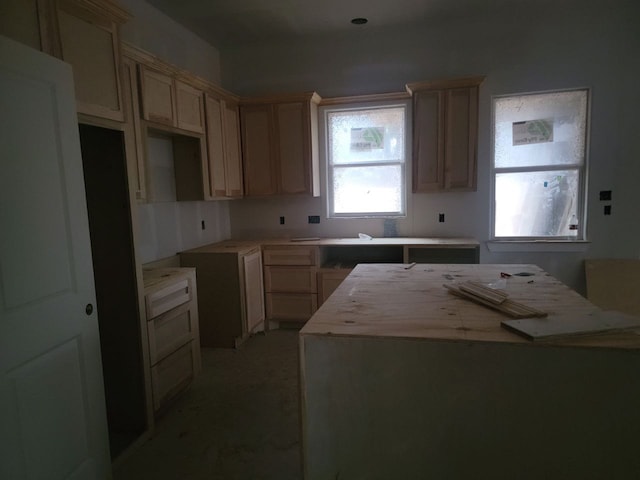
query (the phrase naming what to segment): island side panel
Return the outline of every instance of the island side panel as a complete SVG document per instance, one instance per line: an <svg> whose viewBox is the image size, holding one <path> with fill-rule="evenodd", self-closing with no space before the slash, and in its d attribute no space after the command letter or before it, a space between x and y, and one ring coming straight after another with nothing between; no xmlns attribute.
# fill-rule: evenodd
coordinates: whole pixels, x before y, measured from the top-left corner
<svg viewBox="0 0 640 480"><path fill-rule="evenodd" d="M358 479L489 478L493 479L640 478L640 458L637 441L640 430L640 384L636 377L640 367L640 353L636 350L547 346L524 344L434 341L393 338L344 337L328 335L300 335L303 454L305 480L341 478Z"/></svg>

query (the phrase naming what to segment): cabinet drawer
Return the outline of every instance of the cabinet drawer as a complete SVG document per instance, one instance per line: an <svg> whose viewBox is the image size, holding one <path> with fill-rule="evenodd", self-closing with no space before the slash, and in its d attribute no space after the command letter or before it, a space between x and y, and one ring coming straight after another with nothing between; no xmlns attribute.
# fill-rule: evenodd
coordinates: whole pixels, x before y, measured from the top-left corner
<svg viewBox="0 0 640 480"><path fill-rule="evenodd" d="M197 325L194 325L195 319L192 314L190 303L185 303L147 322L151 365L155 365L160 360L194 338L197 330Z"/></svg>
<svg viewBox="0 0 640 480"><path fill-rule="evenodd" d="M153 397L154 409L157 411L169 400L191 383L194 376L194 360L192 346L192 341L185 345L161 361L151 368Z"/></svg>
<svg viewBox="0 0 640 480"><path fill-rule="evenodd" d="M309 266L317 264L317 246L283 246L279 247L275 246L266 246L263 250L263 261L264 265L294 265Z"/></svg>
<svg viewBox="0 0 640 480"><path fill-rule="evenodd" d="M264 267L265 287L265 292L300 293L317 293L317 277L315 268L300 266L267 266Z"/></svg>
<svg viewBox="0 0 640 480"><path fill-rule="evenodd" d="M266 293L266 299L267 315L268 319L297 320L308 320L317 309L317 294L271 293Z"/></svg>
<svg viewBox="0 0 640 480"><path fill-rule="evenodd" d="M147 321L176 307L191 300L191 290L187 279L183 279L145 296L145 301Z"/></svg>

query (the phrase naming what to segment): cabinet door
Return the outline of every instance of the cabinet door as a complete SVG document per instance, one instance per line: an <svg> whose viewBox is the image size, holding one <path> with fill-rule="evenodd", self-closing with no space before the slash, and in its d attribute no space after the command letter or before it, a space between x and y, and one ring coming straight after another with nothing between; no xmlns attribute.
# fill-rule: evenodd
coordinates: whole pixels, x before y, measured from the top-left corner
<svg viewBox="0 0 640 480"><path fill-rule="evenodd" d="M318 304L322 305L338 287L351 271L351 269L333 269L329 271L318 271Z"/></svg>
<svg viewBox="0 0 640 480"><path fill-rule="evenodd" d="M146 120L171 126L176 126L176 108L175 91L173 79L169 76L151 69L142 65L140 68L140 76L143 112L143 118Z"/></svg>
<svg viewBox="0 0 640 480"><path fill-rule="evenodd" d="M278 174L279 192L287 194L310 193L310 149L309 104L303 102L282 103L274 106L275 112L277 135L277 156L279 165Z"/></svg>
<svg viewBox="0 0 640 480"><path fill-rule="evenodd" d="M242 160L241 156L240 137L239 112L238 106L232 103L224 102L224 113L223 117L224 123L224 133L226 185L226 195L232 197L241 197L243 193Z"/></svg>
<svg viewBox="0 0 640 480"><path fill-rule="evenodd" d="M78 112L94 116L120 121L124 121L124 111L120 79L120 59L118 25L114 21L82 7L83 2L75 0L59 0L58 5L58 20L62 59L72 65L73 69Z"/></svg>
<svg viewBox="0 0 640 480"><path fill-rule="evenodd" d="M451 89L446 91L446 138L444 167L445 165L444 187L448 190L470 190L475 188L476 182L476 153L478 87Z"/></svg>
<svg viewBox="0 0 640 480"><path fill-rule="evenodd" d="M262 277L262 260L261 253L259 250L243 257L244 280L247 332L250 332L265 319L264 298L264 291Z"/></svg>
<svg viewBox="0 0 640 480"><path fill-rule="evenodd" d="M206 94L205 98L206 106L206 121L207 143L209 162L209 193L211 197L222 197L226 196L226 171L223 140L224 136L223 113L223 108L222 101Z"/></svg>
<svg viewBox="0 0 640 480"><path fill-rule="evenodd" d="M444 130L444 119L443 96L442 91L421 91L414 94L413 147L413 192L415 193L439 190L443 184L444 172L444 154L443 150Z"/></svg>
<svg viewBox="0 0 640 480"><path fill-rule="evenodd" d="M124 133L126 154L128 166L129 182L130 188L135 191L136 200L143 201L146 199L146 187L144 157L144 143L140 121L139 103L137 75L136 65L135 61L125 57L123 60L123 93L125 101L125 117L126 123Z"/></svg>
<svg viewBox="0 0 640 480"><path fill-rule="evenodd" d="M307 321L317 310L317 294L276 293L266 293L266 300L267 318L275 320L290 320Z"/></svg>
<svg viewBox="0 0 640 480"><path fill-rule="evenodd" d="M273 125L271 105L248 105L241 107L241 118L244 176L245 195L249 196L260 195L272 195L277 193L276 180L276 166L274 160L273 133Z"/></svg>
<svg viewBox="0 0 640 480"><path fill-rule="evenodd" d="M204 133L204 120L203 93L199 90L179 80L175 80L176 109L177 115L177 119L176 126L181 129L191 131L197 133Z"/></svg>

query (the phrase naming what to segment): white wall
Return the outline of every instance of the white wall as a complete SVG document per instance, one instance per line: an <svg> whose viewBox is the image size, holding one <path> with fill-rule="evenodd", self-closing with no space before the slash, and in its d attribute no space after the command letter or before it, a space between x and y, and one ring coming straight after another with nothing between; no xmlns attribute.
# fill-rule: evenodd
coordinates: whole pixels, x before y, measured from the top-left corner
<svg viewBox="0 0 640 480"><path fill-rule="evenodd" d="M118 0L121 5L132 14L133 18L122 27L122 40L156 55L167 62L197 75L219 85L221 80L220 54L217 49L148 3L143 0Z"/></svg>
<svg viewBox="0 0 640 480"><path fill-rule="evenodd" d="M295 43L239 46L222 52L223 86L241 95L315 90L323 97L402 91L406 82L486 74L480 93L477 193L410 194L408 218L398 222L399 235L472 236L484 243L490 235L491 96L495 95L588 86L592 91L588 197L588 239L592 242L586 252L543 252L491 253L482 245L480 258L483 263L535 263L584 294L583 258L588 257L640 257L640 214L640 150L637 139L637 113L640 106L640 91L635 83L640 76L640 41L636 21L640 16L640 7L632 0L615 0L604 4L594 1L545 3L538 9L521 7L512 11L487 12L430 25L420 30L408 29L392 36L366 29L334 38L302 40ZM307 215L323 214L325 199L288 198L265 200L244 199L231 205L231 232L234 237L277 235L353 236L362 231L377 236L382 234L382 220L321 220L321 225L306 225ZM603 216L603 203L598 200L599 190L613 190L612 216ZM446 223L437 223L438 213L446 213ZM279 215L286 216L286 225L279 226Z"/></svg>
<svg viewBox="0 0 640 480"><path fill-rule="evenodd" d="M230 228L228 202L196 202L153 201L138 205L137 213L139 234L137 246L141 261L145 263L172 256L180 251L229 238ZM218 50L165 15L161 12L142 0L121 0L120 2L134 17L122 28L122 37L125 42L132 44L152 53L169 63L195 74L216 84L220 84L220 55ZM148 158L148 168L152 168L156 161L172 162L171 144L167 143L149 151L149 155L156 155L160 158ZM201 221L205 221L205 230L201 226Z"/></svg>

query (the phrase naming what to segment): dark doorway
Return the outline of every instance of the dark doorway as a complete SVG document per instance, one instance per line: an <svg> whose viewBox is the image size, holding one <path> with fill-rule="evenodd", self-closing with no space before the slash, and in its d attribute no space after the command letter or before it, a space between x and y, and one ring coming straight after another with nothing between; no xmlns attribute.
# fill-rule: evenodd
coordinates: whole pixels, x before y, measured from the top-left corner
<svg viewBox="0 0 640 480"><path fill-rule="evenodd" d="M112 458L116 457L139 437L146 429L145 396L135 265L129 196L123 135L120 131L87 125L80 125L80 134L95 282L103 369L111 453Z"/></svg>

